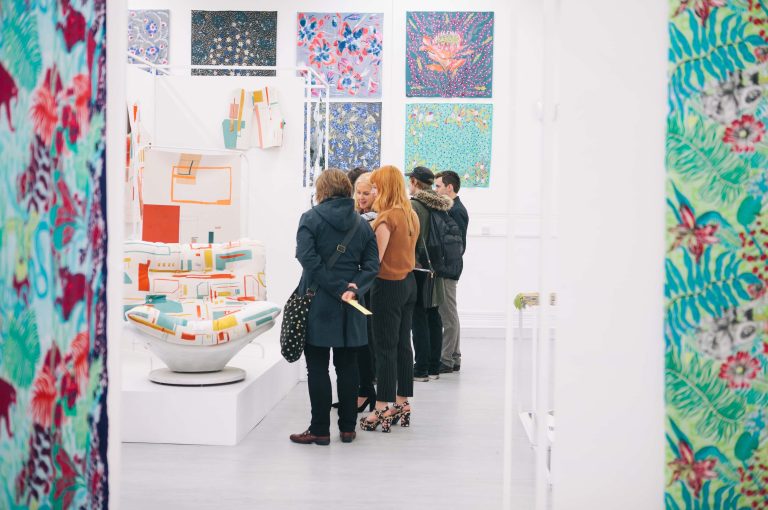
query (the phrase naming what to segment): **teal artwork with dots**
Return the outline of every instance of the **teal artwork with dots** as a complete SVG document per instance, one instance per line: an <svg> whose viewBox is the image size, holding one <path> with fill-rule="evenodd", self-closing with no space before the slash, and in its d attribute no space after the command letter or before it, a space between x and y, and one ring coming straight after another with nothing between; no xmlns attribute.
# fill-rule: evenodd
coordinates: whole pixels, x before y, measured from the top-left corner
<svg viewBox="0 0 768 510"><path fill-rule="evenodd" d="M449 170L455 171L461 178L462 187L489 187L490 183L493 105L489 104L430 104L406 104L405 170L409 171L416 166L424 166L436 173Z"/></svg>

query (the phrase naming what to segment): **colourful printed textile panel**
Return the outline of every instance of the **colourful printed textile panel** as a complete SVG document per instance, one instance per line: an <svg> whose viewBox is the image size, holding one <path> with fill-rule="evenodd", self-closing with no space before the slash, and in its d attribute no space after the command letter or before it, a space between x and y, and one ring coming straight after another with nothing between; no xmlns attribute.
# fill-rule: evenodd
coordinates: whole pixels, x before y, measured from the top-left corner
<svg viewBox="0 0 768 510"><path fill-rule="evenodd" d="M455 97L492 98L494 12L408 12L406 26L406 97Z"/></svg>
<svg viewBox="0 0 768 510"><path fill-rule="evenodd" d="M665 298L666 398L666 508L670 510L768 508L768 432L765 413L768 406L768 220L768 140L765 135L768 118L768 96L764 87L768 46L764 30L768 20L765 2L706 0L691 2L673 1L670 6L669 95L666 147L667 185L667 242Z"/></svg>
<svg viewBox="0 0 768 510"><path fill-rule="evenodd" d="M169 46L169 10L129 10L128 25L128 52L154 64L164 65L168 64Z"/></svg>
<svg viewBox="0 0 768 510"><path fill-rule="evenodd" d="M152 305L142 305L133 308L126 313L127 320L144 333L173 344L208 346L234 341L247 336L260 334L273 326L280 309L270 302L239 302L235 301L230 309L210 320L191 320L183 314L167 313Z"/></svg>
<svg viewBox="0 0 768 510"><path fill-rule="evenodd" d="M172 244L129 241L124 244L124 298L126 307L142 304L151 296L163 296L170 302L177 302L182 299L212 300L226 298L242 301L262 301L266 299L266 278L265 274L266 254L264 245L257 241L245 239L235 242L220 244ZM206 317L197 311L196 318Z"/></svg>
<svg viewBox="0 0 768 510"><path fill-rule="evenodd" d="M424 166L431 169L435 173L448 170L455 171L461 178L463 187L488 187L490 182L491 145L492 141L492 104L408 104L406 110L405 170L409 171L416 166Z"/></svg>
<svg viewBox="0 0 768 510"><path fill-rule="evenodd" d="M380 167L381 141L381 103L355 102L336 102L330 104L328 143L328 168L336 168L346 171L359 167L371 170ZM314 103L311 110L309 139L310 147L310 172L304 174L304 187L313 187L315 177L326 165L322 152L325 141L325 104Z"/></svg>
<svg viewBox="0 0 768 510"><path fill-rule="evenodd" d="M337 97L382 97L380 91L383 44L383 14L357 13L299 13L297 31L297 65L310 67L319 73L330 86L330 95Z"/></svg>
<svg viewBox="0 0 768 510"><path fill-rule="evenodd" d="M233 66L276 66L277 11L213 11L193 10L191 23L192 41L192 50L191 61L192 65ZM199 69L191 71L193 75L275 76L275 71L261 70L214 70Z"/></svg>
<svg viewBox="0 0 768 510"><path fill-rule="evenodd" d="M106 57L105 53L106 3L102 0L35 2L22 0L1 0L0 11L0 257L0 509L99 509L108 507L107 335L106 265L107 251L105 141Z"/></svg>

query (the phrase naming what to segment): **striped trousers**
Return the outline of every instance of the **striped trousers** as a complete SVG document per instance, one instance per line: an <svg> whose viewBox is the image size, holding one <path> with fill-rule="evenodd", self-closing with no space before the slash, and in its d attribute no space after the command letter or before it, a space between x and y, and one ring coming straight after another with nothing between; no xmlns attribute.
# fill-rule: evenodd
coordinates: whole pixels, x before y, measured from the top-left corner
<svg viewBox="0 0 768 510"><path fill-rule="evenodd" d="M416 285L414 275L410 273L405 279L396 281L377 278L374 283L371 292L373 343L376 360L377 388L377 401L394 402L397 395L404 397L413 397L413 353L411 345L410 334L414 306L416 302Z"/></svg>

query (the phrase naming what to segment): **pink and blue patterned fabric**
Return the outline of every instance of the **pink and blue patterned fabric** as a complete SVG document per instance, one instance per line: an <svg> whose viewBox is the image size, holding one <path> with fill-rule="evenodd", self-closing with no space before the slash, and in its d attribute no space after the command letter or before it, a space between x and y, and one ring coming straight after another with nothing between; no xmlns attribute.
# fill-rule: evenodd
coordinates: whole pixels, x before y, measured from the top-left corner
<svg viewBox="0 0 768 510"><path fill-rule="evenodd" d="M166 10L129 10L128 23L128 52L154 64L163 65L168 64L169 46L169 20L170 12Z"/></svg>
<svg viewBox="0 0 768 510"><path fill-rule="evenodd" d="M52 1L0 0L0 481L0 509L99 509L108 507L109 491L107 391L107 277L106 171L105 162L106 5L104 0Z"/></svg>

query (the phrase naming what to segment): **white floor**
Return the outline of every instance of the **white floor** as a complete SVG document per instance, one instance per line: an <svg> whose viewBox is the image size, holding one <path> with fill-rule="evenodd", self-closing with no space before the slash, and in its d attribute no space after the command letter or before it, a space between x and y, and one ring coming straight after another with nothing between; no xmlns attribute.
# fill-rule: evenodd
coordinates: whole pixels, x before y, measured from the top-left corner
<svg viewBox="0 0 768 510"><path fill-rule="evenodd" d="M233 447L142 444L124 444L122 455L122 508L127 510L212 509L373 509L411 508L416 509L494 509L502 507L504 341L497 339L464 339L462 348L464 356L462 371L428 383L416 383L411 429L396 427L391 434L358 431L358 439L352 444L341 444L335 431L331 446L297 445L288 441L288 434L305 430L310 419L306 383L301 383L238 445ZM533 509L533 453L528 447L522 427L515 421L512 490L513 509Z"/></svg>

